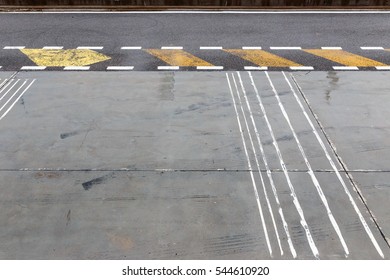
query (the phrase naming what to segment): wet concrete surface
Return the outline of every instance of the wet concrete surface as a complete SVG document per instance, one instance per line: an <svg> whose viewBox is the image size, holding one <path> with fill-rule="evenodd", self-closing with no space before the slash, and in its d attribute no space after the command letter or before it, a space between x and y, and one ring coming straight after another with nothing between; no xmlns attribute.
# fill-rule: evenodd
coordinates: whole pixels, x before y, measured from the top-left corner
<svg viewBox="0 0 390 280"><path fill-rule="evenodd" d="M373 259L390 258L390 249L385 239L389 237L388 182L387 156L389 151L386 131L390 127L386 114L388 73L361 72L357 73L325 72L296 73L230 72L134 72L130 73L26 72L20 73L0 72L0 82L10 89L14 83L35 81L17 101L18 92L4 108L16 103L0 122L0 175L1 179L0 212L0 258L5 259L294 259ZM16 86L0 101L2 107L17 88ZM371 126L380 127L381 133L374 133Z"/></svg>

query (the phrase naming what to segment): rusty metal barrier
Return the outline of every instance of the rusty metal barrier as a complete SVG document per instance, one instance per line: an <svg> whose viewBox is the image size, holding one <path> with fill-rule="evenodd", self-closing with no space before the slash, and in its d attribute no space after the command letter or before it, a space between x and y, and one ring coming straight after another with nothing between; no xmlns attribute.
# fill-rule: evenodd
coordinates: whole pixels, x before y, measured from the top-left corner
<svg viewBox="0 0 390 280"><path fill-rule="evenodd" d="M88 7L116 7L131 8L166 7L172 8L177 7L209 8L218 7L232 8L235 7L245 8L268 7L311 7L324 6L329 7L336 6L369 7L367 6L383 7L390 6L390 0L0 0L0 6L8 6L19 7L23 6L30 7L73 7L77 6Z"/></svg>

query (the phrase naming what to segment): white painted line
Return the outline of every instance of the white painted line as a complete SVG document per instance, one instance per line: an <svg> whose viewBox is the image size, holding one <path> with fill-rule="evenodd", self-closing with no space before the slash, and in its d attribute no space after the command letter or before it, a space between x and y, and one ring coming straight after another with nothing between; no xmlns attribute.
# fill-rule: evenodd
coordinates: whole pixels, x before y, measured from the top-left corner
<svg viewBox="0 0 390 280"><path fill-rule="evenodd" d="M362 50L384 50L384 48L382 47L361 47Z"/></svg>
<svg viewBox="0 0 390 280"><path fill-rule="evenodd" d="M257 70L261 70L265 71L263 70L268 70L268 67L263 66L265 67L263 67L249 66L244 66L244 69L249 71L254 70L254 71Z"/></svg>
<svg viewBox="0 0 390 280"><path fill-rule="evenodd" d="M25 66L21 67L21 70L42 70L46 69L46 66Z"/></svg>
<svg viewBox="0 0 390 280"><path fill-rule="evenodd" d="M180 67L178 66L158 66L158 70L179 70Z"/></svg>
<svg viewBox="0 0 390 280"><path fill-rule="evenodd" d="M12 84L12 85L5 93L0 99L0 102L12 89L20 80L21 79L16 80L15 84L14 82L13 84L14 80L15 79L11 79L11 82L7 84L2 88L1 87L0 93L2 93L8 86Z"/></svg>
<svg viewBox="0 0 390 280"><path fill-rule="evenodd" d="M200 50L221 50L224 48L221 46L200 46Z"/></svg>
<svg viewBox="0 0 390 280"><path fill-rule="evenodd" d="M245 142L245 138L243 132L239 115L237 108L236 101L234 96L233 91L228 74L229 73L226 73L226 77L228 82L228 84L232 98L237 120L245 153L247 160L248 167L250 171L250 176L251 178L254 191L259 212L260 216L267 245L270 254L272 257L272 250L271 245L269 239L267 228L265 221L259 196L252 168L251 162L249 156L248 150ZM233 80L235 84L237 91L237 85L234 78L233 74L232 73ZM248 126L246 121L248 132L249 132ZM243 110L242 107L241 105L241 109ZM244 116L245 121L245 117L245 113Z"/></svg>
<svg viewBox="0 0 390 280"><path fill-rule="evenodd" d="M2 49L23 49L26 47L24 46L6 46Z"/></svg>
<svg viewBox="0 0 390 280"><path fill-rule="evenodd" d="M0 70L2 67L3 66L0 66Z"/></svg>
<svg viewBox="0 0 390 280"><path fill-rule="evenodd" d="M134 68L134 66L109 66L108 65L107 70L133 70Z"/></svg>
<svg viewBox="0 0 390 280"><path fill-rule="evenodd" d="M8 109L0 118L0 120L2 120L14 106L19 100L23 95L31 86L35 81L37 79L34 79L24 90L14 102ZM22 87L24 85L23 83ZM20 89L16 90L19 91L19 90ZM0 110L1 112L1 108Z"/></svg>
<svg viewBox="0 0 390 280"><path fill-rule="evenodd" d="M314 70L314 67L310 66L290 66L292 67L288 67L292 70L298 70L296 71L303 70Z"/></svg>
<svg viewBox="0 0 390 280"><path fill-rule="evenodd" d="M297 254L293 244L289 230L288 225L284 216L283 210L278 196L275 183L273 179L272 173L269 167L267 158L265 154L263 146L260 138L260 134L257 129L256 123L254 119L252 110L250 104L250 102L248 102L248 98L246 98L246 101L248 109L249 110L252 122L256 136L258 144L266 170L266 173L270 183L276 203L277 203L278 211L280 217L282 221L283 227L286 234L287 240L289 245L290 251L294 259L297 257ZM243 88L243 85L242 80L240 75L239 73L240 81L241 84Z"/></svg>
<svg viewBox="0 0 390 280"><path fill-rule="evenodd" d="M94 50L99 50L103 49L103 46L80 46L76 48L81 50L85 49Z"/></svg>
<svg viewBox="0 0 390 280"><path fill-rule="evenodd" d="M124 46L120 48L123 50L139 50L143 48L140 46Z"/></svg>
<svg viewBox="0 0 390 280"><path fill-rule="evenodd" d="M303 48L299 47L270 47L271 50L300 50Z"/></svg>
<svg viewBox="0 0 390 280"><path fill-rule="evenodd" d="M5 107L12 99L19 91L27 82L27 79L13 94L10 98L9 97L6 103L5 101L5 103L0 109L0 113ZM5 95L4 94L2 98L10 91L9 89ZM14 84L15 86L19 80ZM11 90L13 88L12 86ZM1 117L0 119L1 121Z"/></svg>
<svg viewBox="0 0 390 280"><path fill-rule="evenodd" d="M376 66L375 68L378 70L390 70L390 66Z"/></svg>
<svg viewBox="0 0 390 280"><path fill-rule="evenodd" d="M63 70L78 71L82 71L89 70L90 68L90 66L67 66L63 68L65 69Z"/></svg>
<svg viewBox="0 0 390 280"><path fill-rule="evenodd" d="M319 134L315 128L313 123L308 115L290 82L286 76L283 71L283 74L293 93L296 100L304 114L312 130L324 152L328 160L340 182L353 207L366 231L366 232L377 251L382 258L384 258L384 255L380 247L371 231L364 218L358 207L345 183L345 182L340 173L329 153L324 143ZM304 94L303 90L293 76L291 76L296 86L301 93L307 104L309 104ZM319 125L320 123L318 117L315 113L314 116Z"/></svg>
<svg viewBox="0 0 390 280"><path fill-rule="evenodd" d="M181 46L162 46L161 49L166 50L181 50L184 48Z"/></svg>
<svg viewBox="0 0 390 280"><path fill-rule="evenodd" d="M243 46L242 49L247 50L260 50L263 48L259 46Z"/></svg>
<svg viewBox="0 0 390 280"><path fill-rule="evenodd" d="M264 195L267 203L268 208L274 228L279 247L281 256L285 255L284 254L280 239L278 230L275 219L273 214L273 210L271 205L265 185L258 158L259 156L256 151L248 125L247 129L251 143L253 152L258 170L258 172L263 188ZM248 109L250 114L250 117L254 131L256 135L258 143L261 145L260 136L258 131L256 125L248 98L246 92L241 76L239 72L236 73L239 79L244 98ZM244 116L245 122L246 120L245 113L242 104L240 96L238 89L237 90L237 94L239 98L241 109ZM289 236L289 232L287 232L287 236ZM234 75L232 74L232 75L234 79Z"/></svg>
<svg viewBox="0 0 390 280"><path fill-rule="evenodd" d="M275 97L278 102L279 107L292 133L296 143L299 149L303 159L308 169L308 172L320 198L322 203L326 210L329 219L341 243L347 257L349 254L349 250L338 224L329 206L328 201L314 172L309 161L307 156L290 120L290 119L277 91L267 72L266 75L272 88Z"/></svg>
<svg viewBox="0 0 390 280"><path fill-rule="evenodd" d="M342 50L342 47L321 47L321 49L326 50Z"/></svg>
<svg viewBox="0 0 390 280"><path fill-rule="evenodd" d="M359 68L355 66L333 66L333 69L336 70L359 70Z"/></svg>
<svg viewBox="0 0 390 280"><path fill-rule="evenodd" d="M222 66L197 66L197 70L223 70L224 67Z"/></svg>
<svg viewBox="0 0 390 280"><path fill-rule="evenodd" d="M43 49L52 49L56 50L63 49L63 46L44 46Z"/></svg>
<svg viewBox="0 0 390 280"><path fill-rule="evenodd" d="M303 210L300 204L293 185L292 183L282 155L270 123L258 90L254 82L251 72L247 73L249 74L253 88L254 88L259 105L263 114L264 120L265 120L273 142L274 147L276 151L284 174L288 185L290 190L290 194L293 200L293 203L300 217L300 222L305 232L308 242L313 254L317 258L319 258L319 253L314 241L308 225L305 218ZM267 72L264 73L268 76Z"/></svg>

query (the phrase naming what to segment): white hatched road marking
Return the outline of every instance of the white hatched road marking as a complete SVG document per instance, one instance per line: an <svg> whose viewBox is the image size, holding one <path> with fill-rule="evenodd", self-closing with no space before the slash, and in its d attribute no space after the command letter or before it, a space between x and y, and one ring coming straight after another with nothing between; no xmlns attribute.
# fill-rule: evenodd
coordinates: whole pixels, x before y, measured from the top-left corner
<svg viewBox="0 0 390 280"><path fill-rule="evenodd" d="M31 86L35 81L37 79L33 79L32 81L23 91L11 105L0 118L1 121L9 112L19 100L23 95ZM0 113L3 109L11 100L17 93L27 82L29 80L26 80L18 89L11 97L3 106L4 107L0 108Z"/></svg>
<svg viewBox="0 0 390 280"><path fill-rule="evenodd" d="M305 152L301 144L292 124L285 108L281 101L280 97L268 73L265 73L268 79L274 93L274 95L278 102L279 107L292 133L296 143L299 149L301 154L308 169L308 173L310 176L320 198L326 210L329 219L335 231L338 236L343 248L347 257L349 254L349 250L347 245L341 232L338 224L334 217L334 216L329 206L327 199L315 174L313 170Z"/></svg>
<svg viewBox="0 0 390 280"><path fill-rule="evenodd" d="M11 82L5 85L0 91L1 94L9 85L12 85L5 93L0 99L0 101L5 97L20 80L21 79L16 80L15 84L14 82L13 84L14 80L15 79L11 79Z"/></svg>
<svg viewBox="0 0 390 280"><path fill-rule="evenodd" d="M361 222L366 231L366 232L377 251L382 258L384 258L384 255L381 249L368 225L351 194L345 183L345 182L340 173L329 153L323 141L315 128L313 123L307 113L297 95L289 80L288 80L286 76L283 71L284 77L289 85L292 92L304 115L308 122L311 127L312 131L316 137L334 171L351 203ZM309 104L303 92L303 89L299 85L295 78L291 75L295 85L301 93L307 104ZM319 122L318 118L316 114L314 114L315 119Z"/></svg>
<svg viewBox="0 0 390 280"><path fill-rule="evenodd" d="M300 217L300 221L302 226L305 231L306 236L310 247L315 258L319 259L319 253L314 241L308 225L305 218L303 210L301 206L298 198L295 192L295 189L292 183L289 175L282 155L278 144L274 134L262 101L259 93L253 79L251 73L249 73L251 79L252 85L255 90L257 99L265 121L266 121L273 143L274 147L276 151L284 174L288 185L290 190L290 193L293 199L293 203ZM264 73L268 74L267 72Z"/></svg>
<svg viewBox="0 0 390 280"><path fill-rule="evenodd" d="M240 119L236 104L236 101L233 92L228 73L226 73L228 84L232 98L235 111L242 140L249 170L250 170L250 174L254 191L258 208L261 219L262 225L268 248L270 254L272 257L272 250L268 235L266 224L264 220L264 217L257 188L249 156L247 147L245 141L245 137L244 137ZM233 74L232 73L232 77L237 89L237 85L234 78ZM244 118L245 120L245 116L244 114ZM242 105L241 108L242 110Z"/></svg>

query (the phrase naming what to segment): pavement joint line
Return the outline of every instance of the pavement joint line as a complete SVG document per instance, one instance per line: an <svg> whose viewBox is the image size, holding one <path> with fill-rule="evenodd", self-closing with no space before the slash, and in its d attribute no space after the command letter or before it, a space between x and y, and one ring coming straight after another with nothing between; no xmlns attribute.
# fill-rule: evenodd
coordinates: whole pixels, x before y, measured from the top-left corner
<svg viewBox="0 0 390 280"><path fill-rule="evenodd" d="M160 70L178 70L181 68L178 66L158 66L157 69Z"/></svg>
<svg viewBox="0 0 390 280"><path fill-rule="evenodd" d="M222 70L225 68L222 66L197 66L197 70Z"/></svg>
<svg viewBox="0 0 390 280"><path fill-rule="evenodd" d="M82 71L89 70L90 68L90 66L67 66L62 70L78 71Z"/></svg>
<svg viewBox="0 0 390 280"><path fill-rule="evenodd" d="M181 46L162 46L161 49L164 50L183 50L183 47Z"/></svg>
<svg viewBox="0 0 390 280"><path fill-rule="evenodd" d="M139 50L143 48L140 46L122 46L121 49L124 50Z"/></svg>
<svg viewBox="0 0 390 280"><path fill-rule="evenodd" d="M332 68L335 70L358 70L360 69L356 66L333 66Z"/></svg>
<svg viewBox="0 0 390 280"><path fill-rule="evenodd" d="M321 47L321 49L326 50L342 50L342 47Z"/></svg>
<svg viewBox="0 0 390 280"><path fill-rule="evenodd" d="M390 70L390 66L376 66L375 68L378 70Z"/></svg>
<svg viewBox="0 0 390 280"><path fill-rule="evenodd" d="M312 66L290 66L292 67L288 67L292 70L299 70L297 71L302 70L314 70L314 67Z"/></svg>
<svg viewBox="0 0 390 280"><path fill-rule="evenodd" d="M105 69L110 70L133 70L134 68L134 66L109 66Z"/></svg>
<svg viewBox="0 0 390 280"><path fill-rule="evenodd" d="M263 67L251 66L244 66L244 69L247 70L255 70L253 71L258 70L262 70L260 71L268 70L268 67L264 66Z"/></svg>
<svg viewBox="0 0 390 280"><path fill-rule="evenodd" d="M224 48L221 46L200 46L200 50L221 50Z"/></svg>
<svg viewBox="0 0 390 280"><path fill-rule="evenodd" d="M242 49L245 50L260 50L263 48L259 46L243 46Z"/></svg>
<svg viewBox="0 0 390 280"><path fill-rule="evenodd" d="M270 49L273 50L300 50L303 48L299 47L283 47L275 46L271 46Z"/></svg>
<svg viewBox="0 0 390 280"><path fill-rule="evenodd" d="M63 46L44 46L43 49L51 49L58 50L63 49Z"/></svg>
<svg viewBox="0 0 390 280"><path fill-rule="evenodd" d="M103 49L103 46L80 46L78 47L77 48L77 49L82 50L88 49L89 50L99 50Z"/></svg>
<svg viewBox="0 0 390 280"><path fill-rule="evenodd" d="M382 47L370 47L366 46L364 47L359 47L363 50L384 50L384 48Z"/></svg>
<svg viewBox="0 0 390 280"><path fill-rule="evenodd" d="M21 70L45 70L46 68L46 66L23 66L22 65Z"/></svg>
<svg viewBox="0 0 390 280"><path fill-rule="evenodd" d="M24 46L6 46L2 49L8 50L15 49L23 49L26 47Z"/></svg>

